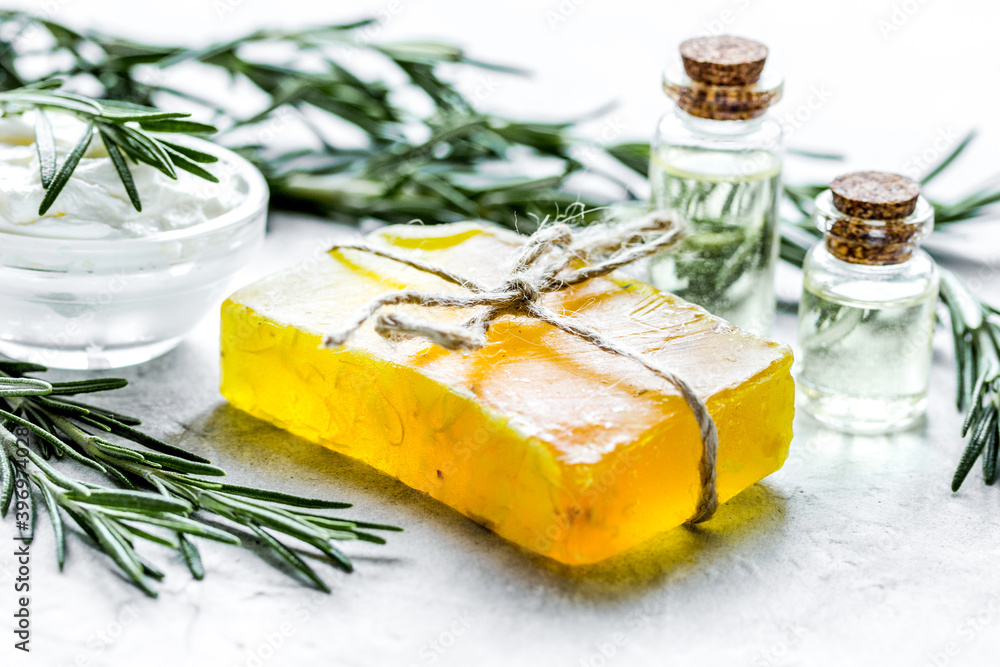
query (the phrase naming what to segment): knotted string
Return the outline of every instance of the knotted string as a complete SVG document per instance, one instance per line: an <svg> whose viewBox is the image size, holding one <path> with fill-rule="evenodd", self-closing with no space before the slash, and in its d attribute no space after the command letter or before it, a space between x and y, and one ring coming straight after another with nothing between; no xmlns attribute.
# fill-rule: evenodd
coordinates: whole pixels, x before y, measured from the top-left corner
<svg viewBox="0 0 1000 667"><path fill-rule="evenodd" d="M544 226L527 239L506 279L495 288L488 288L454 272L390 250L361 243L335 245L330 251L357 250L395 261L465 288L470 294L405 290L390 292L373 299L356 313L345 326L324 336L323 347L330 348L342 346L367 321L374 318L375 331L386 338L420 337L449 350L476 350L485 346L487 333L494 321L504 315L534 318L590 343L604 351L633 361L676 387L690 408L699 427L702 450L699 466L700 492L695 513L687 522L699 523L711 518L718 506L716 480L718 432L705 403L685 380L640 354L607 338L597 331L560 315L539 303L540 297L599 277L670 247L680 239L681 228L654 214L630 223L596 233L591 230L576 232L565 224ZM405 304L449 308L479 308L479 313L457 326L444 324L398 312L380 312L384 307Z"/></svg>

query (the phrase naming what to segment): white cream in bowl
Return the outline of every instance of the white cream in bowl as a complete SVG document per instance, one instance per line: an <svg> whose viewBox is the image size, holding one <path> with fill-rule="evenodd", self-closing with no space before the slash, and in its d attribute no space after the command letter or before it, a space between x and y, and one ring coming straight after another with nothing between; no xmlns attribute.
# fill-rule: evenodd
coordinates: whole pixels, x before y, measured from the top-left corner
<svg viewBox="0 0 1000 667"><path fill-rule="evenodd" d="M0 313L0 354L60 368L108 368L140 363L174 348L195 325L222 302L234 274L251 260L264 238L268 192L263 176L242 157L211 142L175 135L164 138L219 158L218 162L200 165L219 179L217 184L177 169L178 179L172 179L150 166L128 162L143 208L136 212L104 147L97 135L58 198L44 215L37 214L44 194L40 181L38 157L29 113L22 117L0 118ZM73 117L50 113L61 166L86 126Z"/></svg>

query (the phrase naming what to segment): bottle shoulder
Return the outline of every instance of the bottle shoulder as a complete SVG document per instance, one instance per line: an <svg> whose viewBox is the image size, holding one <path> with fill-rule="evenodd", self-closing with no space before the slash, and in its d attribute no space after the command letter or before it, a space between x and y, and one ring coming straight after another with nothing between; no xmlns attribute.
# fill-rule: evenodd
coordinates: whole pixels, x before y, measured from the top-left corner
<svg viewBox="0 0 1000 667"><path fill-rule="evenodd" d="M894 304L922 301L937 297L940 277L936 263L924 250L917 248L909 260L895 265L872 266L848 263L833 256L826 249L824 243L819 242L807 253L803 266L803 283L806 290L828 299L856 306Z"/></svg>
<svg viewBox="0 0 1000 667"><path fill-rule="evenodd" d="M763 150L779 155L783 150L784 139L782 125L772 118L766 116L748 121L727 121L700 119L689 115L675 106L662 116L658 124L653 146L687 146L705 149L740 151Z"/></svg>

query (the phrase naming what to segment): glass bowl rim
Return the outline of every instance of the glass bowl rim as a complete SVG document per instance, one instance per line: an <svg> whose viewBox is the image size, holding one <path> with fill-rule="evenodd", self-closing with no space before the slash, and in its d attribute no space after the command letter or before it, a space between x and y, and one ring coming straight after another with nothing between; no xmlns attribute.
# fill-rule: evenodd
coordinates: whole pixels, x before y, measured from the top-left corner
<svg viewBox="0 0 1000 667"><path fill-rule="evenodd" d="M153 234L145 237L125 238L76 239L61 237L38 236L0 231L0 244L6 248L13 246L31 246L41 252L71 245L74 253L84 254L89 251L99 253L111 250L124 251L145 249L165 244L194 239L231 227L236 227L249 221L266 208L269 196L269 189L261 172L247 160L233 151L210 141L186 136L171 137L174 142L214 155L219 158L218 164L231 164L234 168L232 173L242 178L247 186L246 194L234 208L218 216L192 226Z"/></svg>

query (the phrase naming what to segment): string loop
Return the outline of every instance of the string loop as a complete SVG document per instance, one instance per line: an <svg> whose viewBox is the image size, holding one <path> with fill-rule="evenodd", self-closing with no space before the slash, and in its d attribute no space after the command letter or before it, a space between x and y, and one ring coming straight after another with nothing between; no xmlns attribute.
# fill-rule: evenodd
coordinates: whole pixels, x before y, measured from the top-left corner
<svg viewBox="0 0 1000 667"><path fill-rule="evenodd" d="M700 490L695 512L687 523L700 523L710 518L718 508L717 477L718 431L706 405L685 380L633 350L614 342L597 331L561 315L539 303L541 296L602 276L673 246L681 237L680 227L654 213L633 222L596 231L592 229L575 230L564 224L554 224L542 227L525 241L507 277L496 289L490 289L454 272L390 250L361 243L335 245L330 251L354 250L369 253L401 263L465 288L470 294L437 293L402 290L377 296L356 313L343 328L324 336L323 347L340 347L370 319L374 319L375 331L386 338L421 337L448 350L475 350L483 347L491 324L501 316L510 315L537 319L585 341L606 352L631 360L676 387L689 407L698 425L702 448L699 466ZM455 326L396 312L381 312L384 307L404 304L451 308L481 308L480 312L463 324Z"/></svg>

